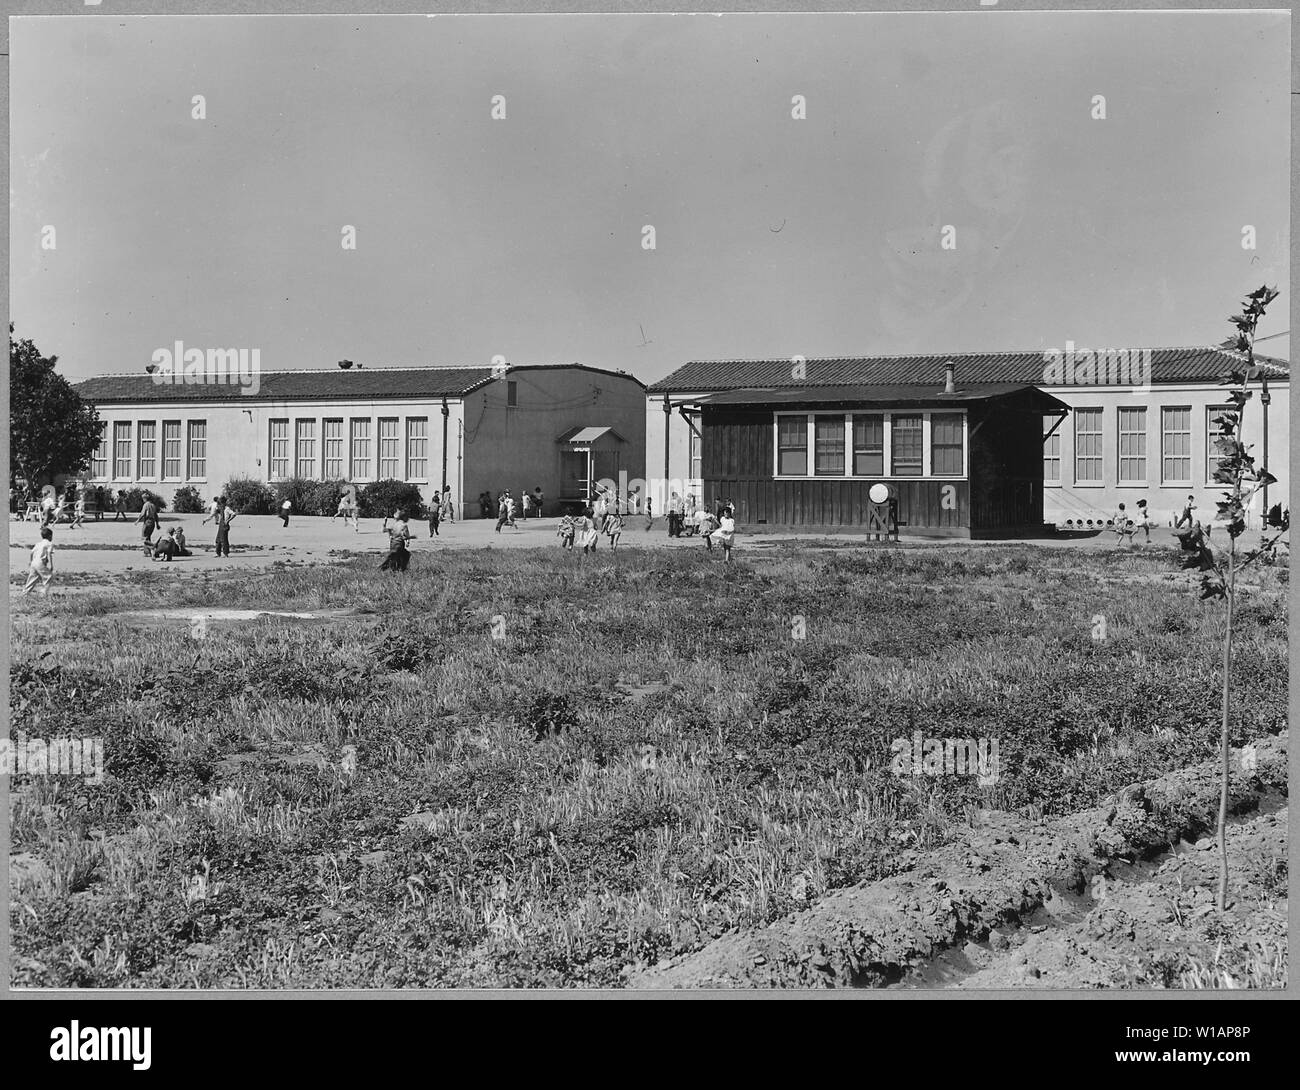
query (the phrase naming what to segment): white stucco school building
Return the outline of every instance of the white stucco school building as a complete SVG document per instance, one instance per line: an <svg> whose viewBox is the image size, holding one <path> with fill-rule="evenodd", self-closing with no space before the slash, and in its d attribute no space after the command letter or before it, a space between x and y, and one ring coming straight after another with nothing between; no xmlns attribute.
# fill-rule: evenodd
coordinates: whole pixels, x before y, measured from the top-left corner
<svg viewBox="0 0 1300 1090"><path fill-rule="evenodd" d="M88 481L114 488L148 487L170 501L177 487L193 484L207 500L234 477L252 477L270 483L294 477L321 480L346 480L361 485L380 479L397 479L417 485L426 500L447 484L459 512L476 517L479 493L544 489L548 515L561 501L581 495L590 471L638 474L644 463L645 385L625 372L576 364L549 365L325 369L260 373L253 384L230 381L157 381L150 374L112 375L85 380L74 388L97 408L105 424L104 438L93 460Z"/></svg>
<svg viewBox="0 0 1300 1090"><path fill-rule="evenodd" d="M900 397L900 383L913 401L926 391L942 396L950 367L957 396L987 384L1030 384L1064 403L1068 412L1043 417L1042 519L1063 529L1104 525L1122 501L1130 512L1145 498L1153 521L1162 526L1174 520L1191 494L1201 520L1212 519L1224 487L1213 482L1215 418L1228 404L1222 376L1245 363L1240 354L1218 347L1173 347L1114 352L1077 350L1066 360L1042 351L844 358L691 361L648 388L646 407L646 477L702 479L705 493L741 494L724 464L708 464L725 450L707 436L707 412L739 401L768 410L770 436L762 440L771 483L809 498L827 482L853 496L870 482L881 481L904 492L924 482L943 480L927 414L906 406L869 412L856 422L846 404ZM1245 441L1279 481L1270 491L1268 503L1289 506L1289 363L1257 355L1256 362L1267 385L1267 403L1260 378L1253 380L1243 422ZM799 400L806 393L806 427L788 428L791 400ZM816 504L803 505L799 524L824 523ZM1019 478L1032 468L1019 460L1000 469L1008 478ZM906 463L889 451L912 448L919 433L917 456ZM838 508L831 517L839 524L849 525ZM913 432L892 435L895 429L919 424ZM1259 496L1251 523L1263 513ZM963 431L963 446L973 438Z"/></svg>

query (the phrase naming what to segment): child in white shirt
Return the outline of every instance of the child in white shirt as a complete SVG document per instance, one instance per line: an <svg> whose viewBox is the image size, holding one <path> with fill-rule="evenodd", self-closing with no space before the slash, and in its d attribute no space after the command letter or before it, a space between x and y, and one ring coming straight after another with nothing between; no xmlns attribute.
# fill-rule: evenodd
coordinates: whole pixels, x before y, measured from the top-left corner
<svg viewBox="0 0 1300 1090"><path fill-rule="evenodd" d="M709 536L723 546L725 560L729 563L734 538L735 526L732 507L725 507L722 512L719 521L719 528Z"/></svg>
<svg viewBox="0 0 1300 1090"><path fill-rule="evenodd" d="M41 596L46 595L54 574L54 566L53 557L54 551L52 530L47 525L40 530L41 539L34 547L31 555L29 576L22 593L27 595L38 582L42 583Z"/></svg>

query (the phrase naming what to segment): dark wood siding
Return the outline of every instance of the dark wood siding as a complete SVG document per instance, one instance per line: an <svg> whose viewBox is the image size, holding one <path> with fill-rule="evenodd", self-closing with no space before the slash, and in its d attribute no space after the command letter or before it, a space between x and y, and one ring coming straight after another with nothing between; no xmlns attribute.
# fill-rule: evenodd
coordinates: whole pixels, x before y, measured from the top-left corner
<svg viewBox="0 0 1300 1090"><path fill-rule="evenodd" d="M705 484L705 503L727 498L735 505L737 522L747 526L816 526L866 528L870 480L774 480L774 460L772 416L770 412L711 411L706 409L703 416L702 470ZM899 519L906 527L927 528L959 534L970 529L970 490L968 480L895 480L889 481L899 499ZM944 507L944 487L951 487L951 507Z"/></svg>
<svg viewBox="0 0 1300 1090"><path fill-rule="evenodd" d="M898 501L900 525L905 529L955 535L990 536L1000 532L1041 527L1043 509L1041 408L1028 395L987 402L968 402L969 478L953 481L889 479ZM705 408L702 417L702 468L705 503L727 498L735 505L738 524L745 526L805 526L866 528L871 479L778 480L774 478L774 432L770 409ZM877 407L863 405L862 411L880 411Z"/></svg>

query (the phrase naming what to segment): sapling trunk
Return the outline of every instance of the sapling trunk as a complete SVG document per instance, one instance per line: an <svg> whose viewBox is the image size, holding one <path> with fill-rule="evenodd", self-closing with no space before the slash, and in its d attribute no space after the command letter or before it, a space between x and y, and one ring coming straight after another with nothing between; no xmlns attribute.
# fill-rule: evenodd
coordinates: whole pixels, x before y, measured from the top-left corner
<svg viewBox="0 0 1300 1090"><path fill-rule="evenodd" d="M1227 613L1223 660L1221 743L1221 788L1217 827L1220 862L1220 870L1217 901L1217 906L1220 913L1226 912L1228 873L1226 845L1226 824L1229 792L1230 758L1229 723L1230 669L1233 633L1233 613L1235 586L1235 538L1231 538L1228 559L1228 587L1226 609Z"/></svg>

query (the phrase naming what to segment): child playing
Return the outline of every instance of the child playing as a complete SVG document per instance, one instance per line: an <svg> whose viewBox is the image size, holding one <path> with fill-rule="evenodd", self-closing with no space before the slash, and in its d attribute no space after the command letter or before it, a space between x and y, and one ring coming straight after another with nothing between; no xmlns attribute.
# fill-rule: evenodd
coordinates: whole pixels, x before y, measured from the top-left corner
<svg viewBox="0 0 1300 1090"><path fill-rule="evenodd" d="M717 517L706 508L701 508L697 514L699 532L703 539L707 549L712 550L713 546L713 533L719 529L720 523Z"/></svg>
<svg viewBox="0 0 1300 1090"><path fill-rule="evenodd" d="M43 526L40 531L41 540L34 546L31 556L29 577L21 593L27 594L38 582L42 583L41 596L46 595L54 574L53 552L53 531L47 526Z"/></svg>
<svg viewBox="0 0 1300 1090"><path fill-rule="evenodd" d="M604 521L603 532L609 537L611 550L615 550L623 528L622 516L615 510L607 513Z"/></svg>
<svg viewBox="0 0 1300 1090"><path fill-rule="evenodd" d="M409 551L406 544L410 537L409 529L405 513L400 510L395 513L395 523L390 533L390 548L387 556L380 566L380 570L385 571L403 572L408 569L410 560Z"/></svg>
<svg viewBox="0 0 1300 1090"><path fill-rule="evenodd" d="M578 525L580 541L583 553L594 552L597 546L598 534L592 509L587 507L582 514Z"/></svg>
<svg viewBox="0 0 1300 1090"><path fill-rule="evenodd" d="M735 526L732 507L728 506L723 509L719 521L719 527L709 536L722 545L725 560L729 563L734 538Z"/></svg>
<svg viewBox="0 0 1300 1090"><path fill-rule="evenodd" d="M557 535L560 539L562 549L572 550L576 532L576 524L572 515L566 514L561 520L557 529Z"/></svg>
<svg viewBox="0 0 1300 1090"><path fill-rule="evenodd" d="M1185 521L1189 527L1194 524L1193 512L1196 508L1193 495L1189 495L1180 515L1174 525L1175 529L1181 528Z"/></svg>
<svg viewBox="0 0 1300 1090"><path fill-rule="evenodd" d="M85 514L85 500L84 493L79 493L75 502L74 509L74 515L71 528L76 528L83 527Z"/></svg>
<svg viewBox="0 0 1300 1090"><path fill-rule="evenodd" d="M1134 532L1133 524L1128 515L1125 504L1121 502L1118 506L1116 513L1111 521L1110 529L1115 533L1121 546L1131 545Z"/></svg>
<svg viewBox="0 0 1300 1090"><path fill-rule="evenodd" d="M289 524L289 518L291 513L292 507L291 501L285 499L280 506L280 516L283 521L283 528L287 528Z"/></svg>
<svg viewBox="0 0 1300 1090"><path fill-rule="evenodd" d="M1150 539L1150 528L1152 524L1149 515L1147 507L1147 501L1141 498L1136 505L1137 509L1134 530L1134 535L1136 535L1137 529L1141 529L1145 535L1144 543L1149 543Z"/></svg>

